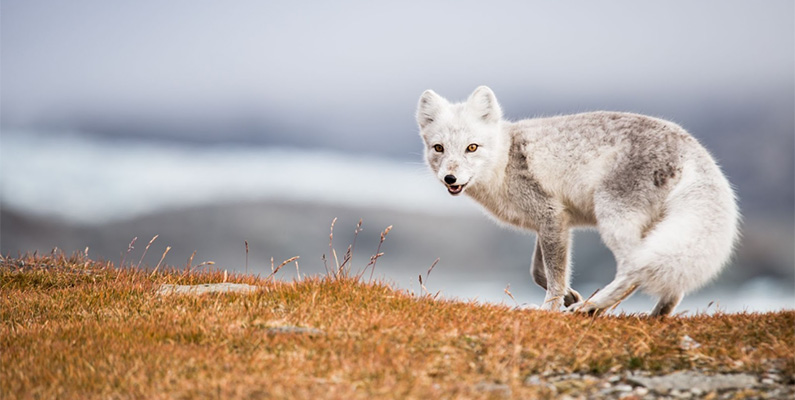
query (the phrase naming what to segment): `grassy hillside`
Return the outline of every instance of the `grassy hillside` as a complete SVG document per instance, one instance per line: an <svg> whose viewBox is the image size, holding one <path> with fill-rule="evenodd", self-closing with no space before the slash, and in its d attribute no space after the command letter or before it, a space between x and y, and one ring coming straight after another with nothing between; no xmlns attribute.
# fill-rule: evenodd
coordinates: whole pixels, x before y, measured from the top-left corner
<svg viewBox="0 0 795 400"><path fill-rule="evenodd" d="M795 312L723 314L651 319L638 315L592 317L516 309L507 306L441 301L428 294L418 295L354 277L313 277L290 283L194 268L151 271L123 269L77 256L70 258L55 256L1 259L0 271L0 393L3 398L292 398L551 398L566 395L598 398L610 383L622 383L629 374L660 375L679 370L697 370L709 374L746 372L758 377L777 376L778 394L791 392L795 371ZM262 288L249 294L158 295L161 284L194 284L224 281L256 285ZM731 395L765 396L764 387ZM634 396L652 396L645 390L625 393ZM713 399L726 393L704 393Z"/></svg>

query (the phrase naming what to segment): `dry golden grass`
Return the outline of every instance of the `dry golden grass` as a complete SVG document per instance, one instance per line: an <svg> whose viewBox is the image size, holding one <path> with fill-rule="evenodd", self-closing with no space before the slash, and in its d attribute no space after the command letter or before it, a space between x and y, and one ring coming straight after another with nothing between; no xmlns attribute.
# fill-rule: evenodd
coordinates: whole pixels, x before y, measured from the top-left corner
<svg viewBox="0 0 795 400"><path fill-rule="evenodd" d="M99 263L75 255L3 259L0 268L0 394L2 398L475 398L499 397L507 392L482 390L494 383L508 385L510 398L545 398L554 396L545 387L524 384L526 376L548 372L586 372L596 374L638 369L663 373L680 369L759 372L775 367L787 376L795 373L795 312L701 315L660 320L631 315L596 317L513 309L507 306L441 301L338 273L289 283L229 274L226 281L259 285L264 289L251 294L157 295L157 288L164 283L192 284L224 281L224 272L188 272L162 267L157 273L135 269L117 269L109 263ZM318 328L323 333L281 333L271 328L283 326ZM702 345L696 349L683 349L680 344L685 334Z"/></svg>

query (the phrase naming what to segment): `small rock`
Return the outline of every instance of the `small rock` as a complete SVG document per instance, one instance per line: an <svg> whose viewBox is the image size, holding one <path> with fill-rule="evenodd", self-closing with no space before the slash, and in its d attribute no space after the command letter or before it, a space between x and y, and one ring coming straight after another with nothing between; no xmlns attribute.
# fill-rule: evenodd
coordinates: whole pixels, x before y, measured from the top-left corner
<svg viewBox="0 0 795 400"><path fill-rule="evenodd" d="M669 392L669 396L670 395L676 398L688 398L692 396L692 393L688 391L682 391L678 389L674 389Z"/></svg>
<svg viewBox="0 0 795 400"><path fill-rule="evenodd" d="M613 387L613 391L616 392L631 392L633 389L633 387L629 385L625 384L620 384L622 385L617 385Z"/></svg>
<svg viewBox="0 0 795 400"><path fill-rule="evenodd" d="M686 336L683 336L679 344L681 349L686 351L695 349L701 347L701 344L697 342L688 335L684 335Z"/></svg>
<svg viewBox="0 0 795 400"><path fill-rule="evenodd" d="M475 390L485 392L491 392L498 393L504 396L510 397L512 393L511 389L508 385L504 384L493 383L487 382L481 382L475 385Z"/></svg>
<svg viewBox="0 0 795 400"><path fill-rule="evenodd" d="M729 374L707 375L696 372L686 371L680 371L668 375L652 377L632 376L628 376L627 380L633 384L640 385L660 393L664 393L670 390L689 391L695 387L703 392L701 393L722 390L747 388L755 386L758 383L756 377L748 374Z"/></svg>
<svg viewBox="0 0 795 400"><path fill-rule="evenodd" d="M572 373L568 374L562 375L555 377L555 380L561 381L565 380L580 379L582 378L582 375L578 373Z"/></svg>
<svg viewBox="0 0 795 400"><path fill-rule="evenodd" d="M292 326L279 326L275 327L272 327L267 330L268 334L274 335L285 334L306 334L311 336L324 334L323 331L315 328Z"/></svg>
<svg viewBox="0 0 795 400"><path fill-rule="evenodd" d="M770 379L776 382L780 382L782 379L780 375L773 373L767 373L762 375L762 378L765 379L765 378Z"/></svg>
<svg viewBox="0 0 795 400"><path fill-rule="evenodd" d="M198 295L208 293L230 293L234 292L239 293L248 293L257 291L260 287L246 284L232 283L215 283L211 284L189 285L162 284L159 288L157 293L161 295L176 294L189 294Z"/></svg>
<svg viewBox="0 0 795 400"><path fill-rule="evenodd" d="M775 383L776 382L772 379L768 378L763 378L761 381L762 384L765 385L774 385Z"/></svg>
<svg viewBox="0 0 795 400"><path fill-rule="evenodd" d="M649 390L646 388L642 386L638 386L640 387L636 387L633 391L633 393L639 396L644 396L649 393Z"/></svg>
<svg viewBox="0 0 795 400"><path fill-rule="evenodd" d="M620 384L622 385L610 386L605 388L599 391L599 393L602 397L618 393L619 394L631 394L632 390L633 390L632 386L624 384Z"/></svg>
<svg viewBox="0 0 795 400"><path fill-rule="evenodd" d="M538 375L532 375L528 377L525 380L524 384L530 386L528 385L532 385L539 386L543 384L543 383L541 379Z"/></svg>
<svg viewBox="0 0 795 400"><path fill-rule="evenodd" d="M584 389L586 385L582 380L573 379L569 379L552 383L558 392L575 392L580 391Z"/></svg>

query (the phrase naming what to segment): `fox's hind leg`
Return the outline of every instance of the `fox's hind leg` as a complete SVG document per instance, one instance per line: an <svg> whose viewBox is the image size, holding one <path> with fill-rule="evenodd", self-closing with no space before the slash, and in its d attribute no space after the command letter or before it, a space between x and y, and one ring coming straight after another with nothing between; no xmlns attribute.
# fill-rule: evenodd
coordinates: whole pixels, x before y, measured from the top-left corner
<svg viewBox="0 0 795 400"><path fill-rule="evenodd" d="M656 317L665 316L671 314L682 299L683 295L682 293L676 293L676 294L665 296L660 299L653 310L651 314L652 317Z"/></svg>
<svg viewBox="0 0 795 400"><path fill-rule="evenodd" d="M531 274L535 283L546 290L547 288L547 282L542 252L540 245L540 238L541 237L537 238L534 252L533 259L531 266Z"/></svg>
<svg viewBox="0 0 795 400"><path fill-rule="evenodd" d="M598 229L604 243L612 252L617 262L617 272L614 280L587 300L570 306L567 310L593 313L610 308L631 295L643 281L637 266L633 264L633 253L639 249L642 244L644 231L648 229L654 222L653 214L647 210L648 203L645 199L639 198L637 193L632 196L617 194L615 188L607 188L595 194L594 203Z"/></svg>
<svg viewBox="0 0 795 400"><path fill-rule="evenodd" d="M547 279L545 269L544 259L540 239L537 239L532 263L531 266L531 274L535 283L546 290L547 288ZM569 287L567 293L564 297L564 307L568 307L572 304L582 301L581 295L573 289Z"/></svg>
<svg viewBox="0 0 795 400"><path fill-rule="evenodd" d="M568 307L567 311L572 311L590 313L597 313L608 309L614 306L628 297L638 288L638 284L634 280L627 276L617 276L612 282L597 292L590 298L572 305Z"/></svg>

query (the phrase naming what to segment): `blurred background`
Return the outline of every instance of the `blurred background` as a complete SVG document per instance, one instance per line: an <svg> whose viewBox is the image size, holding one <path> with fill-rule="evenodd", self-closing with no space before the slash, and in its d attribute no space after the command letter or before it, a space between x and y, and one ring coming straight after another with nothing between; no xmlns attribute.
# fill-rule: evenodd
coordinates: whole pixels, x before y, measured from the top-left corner
<svg viewBox="0 0 795 400"><path fill-rule="evenodd" d="M359 272L376 251L382 230L391 224L374 276L420 293L419 274L428 290L448 298L515 304L505 289L521 304L542 302L544 293L528 275L535 235L502 228L488 219L468 198L450 197L424 166L414 111L421 91L431 88L451 100L463 100L479 84L493 88L509 120L595 110L632 111L672 120L684 126L712 152L736 189L744 218L743 239L734 260L717 281L686 298L679 311L761 311L795 307L794 215L795 149L795 10L792 1L541 2L475 1L415 2L260 2L160 1L110 2L98 0L36 1L1 0L0 251L8 257L28 252L87 251L92 258L137 264L148 241L158 235L142 263L153 267L169 245L165 263L182 268L195 250L193 265L214 260L216 268L245 272L248 241L248 272L269 274L271 264L298 255L302 274L324 273L323 255L333 260L328 241L331 221L336 217L334 244L339 260L353 239L357 221L363 219L350 266ZM573 286L585 295L613 280L615 263L595 232L580 231L574 237ZM638 293L620 307L626 311L649 311L654 300ZM293 280L296 272L291 263L278 276ZM429 277L427 269L440 258Z"/></svg>

